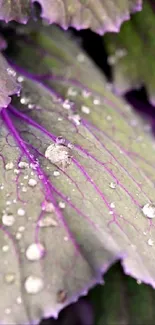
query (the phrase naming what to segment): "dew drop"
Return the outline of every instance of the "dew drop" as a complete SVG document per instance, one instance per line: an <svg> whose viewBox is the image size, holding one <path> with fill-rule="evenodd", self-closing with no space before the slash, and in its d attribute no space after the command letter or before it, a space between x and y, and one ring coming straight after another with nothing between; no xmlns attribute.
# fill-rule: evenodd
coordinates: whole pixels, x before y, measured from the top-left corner
<svg viewBox="0 0 155 325"><path fill-rule="evenodd" d="M26 255L27 259L31 261L35 261L40 260L43 256L45 252L45 249L43 245L39 243L32 243L27 249L26 251Z"/></svg>
<svg viewBox="0 0 155 325"><path fill-rule="evenodd" d="M82 105L81 110L84 114L90 114L90 108L84 105Z"/></svg>
<svg viewBox="0 0 155 325"><path fill-rule="evenodd" d="M81 119L80 115L76 114L72 114L68 116L68 119L72 121L74 123L76 124L74 125L78 125L76 126L80 125L81 121Z"/></svg>
<svg viewBox="0 0 155 325"><path fill-rule="evenodd" d="M78 93L76 89L72 87L71 86L68 90L67 95L69 96L73 96L73 97L77 96Z"/></svg>
<svg viewBox="0 0 155 325"><path fill-rule="evenodd" d="M20 216L24 216L25 214L25 210L21 208L20 207L17 211L17 214Z"/></svg>
<svg viewBox="0 0 155 325"><path fill-rule="evenodd" d="M152 204L148 203L143 206L142 211L145 217L152 219L155 218L155 204Z"/></svg>
<svg viewBox="0 0 155 325"><path fill-rule="evenodd" d="M24 81L24 77L22 76L18 76L17 80L20 84L21 83Z"/></svg>
<svg viewBox="0 0 155 325"><path fill-rule="evenodd" d="M23 161L19 162L18 167L21 169L25 169L29 167L29 164L26 162L21 162Z"/></svg>
<svg viewBox="0 0 155 325"><path fill-rule="evenodd" d="M4 214L2 217L2 221L5 226L12 226L14 224L15 220L14 216L11 214Z"/></svg>
<svg viewBox="0 0 155 325"><path fill-rule="evenodd" d="M151 238L149 239L148 240L148 244L149 246L153 246L154 242Z"/></svg>
<svg viewBox="0 0 155 325"><path fill-rule="evenodd" d="M40 220L39 221L38 225L40 225L38 226L42 228L51 227L57 227L58 225L57 221L51 216L46 216Z"/></svg>
<svg viewBox="0 0 155 325"><path fill-rule="evenodd" d="M113 201L110 205L111 208L115 208L115 203Z"/></svg>
<svg viewBox="0 0 155 325"><path fill-rule="evenodd" d="M45 153L45 157L50 160L50 162L58 166L59 167L66 168L69 164L70 166L71 160L70 149L67 147L63 145L59 144L52 144L46 149Z"/></svg>
<svg viewBox="0 0 155 325"><path fill-rule="evenodd" d="M70 110L73 104L74 103L69 100L67 98L63 103L62 105L64 109L69 110Z"/></svg>
<svg viewBox="0 0 155 325"><path fill-rule="evenodd" d="M30 98L26 97L21 97L20 102L21 104L26 105L30 102Z"/></svg>
<svg viewBox="0 0 155 325"><path fill-rule="evenodd" d="M56 171L53 172L53 176L57 177L60 176L60 172L56 170Z"/></svg>
<svg viewBox="0 0 155 325"><path fill-rule="evenodd" d="M112 182L111 182L109 186L110 186L111 189L115 189L116 187L116 183Z"/></svg>
<svg viewBox="0 0 155 325"><path fill-rule="evenodd" d="M6 164L5 167L6 170L11 170L15 167L14 166L13 162L10 162Z"/></svg>
<svg viewBox="0 0 155 325"><path fill-rule="evenodd" d="M52 202L44 201L42 205L42 210L47 212L50 213L54 212L55 209L53 203Z"/></svg>
<svg viewBox="0 0 155 325"><path fill-rule="evenodd" d="M25 281L25 286L24 284L26 292L30 294L36 294L40 292L43 288L44 287L44 283L42 279L36 276L30 275L32 276L27 277L27 279Z"/></svg>
<svg viewBox="0 0 155 325"><path fill-rule="evenodd" d="M16 73L15 70L14 70L11 68L7 68L7 73L11 76L16 77Z"/></svg>
<svg viewBox="0 0 155 325"><path fill-rule="evenodd" d="M37 185L37 181L36 180L31 178L30 180L29 178L28 185L31 187L35 187Z"/></svg>
<svg viewBox="0 0 155 325"><path fill-rule="evenodd" d="M100 99L99 98L95 98L93 101L94 105L100 105Z"/></svg>
<svg viewBox="0 0 155 325"><path fill-rule="evenodd" d="M18 296L16 300L17 304L21 305L20 304L22 303L22 299L19 295L19 298Z"/></svg>
<svg viewBox="0 0 155 325"><path fill-rule="evenodd" d="M10 308L6 308L5 310L5 314L9 315L11 313L11 309Z"/></svg>
<svg viewBox="0 0 155 325"><path fill-rule="evenodd" d="M143 282L139 279L137 281L138 286L139 285Z"/></svg>
<svg viewBox="0 0 155 325"><path fill-rule="evenodd" d="M66 208L65 207L65 202L60 201L59 203L59 207L62 209Z"/></svg>
<svg viewBox="0 0 155 325"><path fill-rule="evenodd" d="M15 280L15 274L13 273L9 273L5 274L5 275L4 279L5 277L5 282L8 284L12 284Z"/></svg>
<svg viewBox="0 0 155 325"><path fill-rule="evenodd" d="M8 245L4 245L2 248L3 253L4 252L8 252L9 250L9 246Z"/></svg>

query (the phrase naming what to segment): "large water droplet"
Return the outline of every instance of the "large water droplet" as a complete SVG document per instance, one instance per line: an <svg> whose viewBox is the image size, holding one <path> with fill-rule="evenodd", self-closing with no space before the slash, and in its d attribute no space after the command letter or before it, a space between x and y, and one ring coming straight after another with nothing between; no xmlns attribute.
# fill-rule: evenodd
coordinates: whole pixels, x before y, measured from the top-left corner
<svg viewBox="0 0 155 325"><path fill-rule="evenodd" d="M155 204L148 203L143 206L142 211L145 217L146 216L148 218L152 219L155 218Z"/></svg>
<svg viewBox="0 0 155 325"><path fill-rule="evenodd" d="M27 259L31 261L35 261L40 260L43 256L45 252L45 249L43 245L39 243L32 243L27 249L26 251L26 255Z"/></svg>
<svg viewBox="0 0 155 325"><path fill-rule="evenodd" d="M32 294L36 294L38 293L43 289L44 285L43 279L40 278L36 276L30 275L32 276L27 277L27 279L25 281L25 289L27 293Z"/></svg>
<svg viewBox="0 0 155 325"><path fill-rule="evenodd" d="M45 153L45 157L50 160L50 162L64 169L65 168L69 165L70 165L71 161L70 149L67 147L63 145L59 144L52 144L46 149Z"/></svg>
<svg viewBox="0 0 155 325"><path fill-rule="evenodd" d="M11 214L4 214L2 217L2 221L5 226L12 226L14 224L15 220L14 216Z"/></svg>

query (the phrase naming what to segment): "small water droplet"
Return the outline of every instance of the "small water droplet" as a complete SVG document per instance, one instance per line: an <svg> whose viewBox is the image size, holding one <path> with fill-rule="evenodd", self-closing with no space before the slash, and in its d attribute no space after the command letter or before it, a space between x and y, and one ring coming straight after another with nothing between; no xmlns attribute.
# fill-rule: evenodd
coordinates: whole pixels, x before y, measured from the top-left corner
<svg viewBox="0 0 155 325"><path fill-rule="evenodd" d="M14 224L15 220L14 216L11 214L4 214L2 217L2 221L5 226L12 226Z"/></svg>
<svg viewBox="0 0 155 325"><path fill-rule="evenodd" d="M66 99L63 103L62 105L64 109L69 110L70 110L73 105L73 102L69 101L71 100Z"/></svg>
<svg viewBox="0 0 155 325"><path fill-rule="evenodd" d="M85 55L83 53L79 53L77 56L77 61L81 63L83 63L85 60Z"/></svg>
<svg viewBox="0 0 155 325"><path fill-rule="evenodd" d="M84 105L82 105L81 110L84 114L90 114L90 108Z"/></svg>
<svg viewBox="0 0 155 325"><path fill-rule="evenodd" d="M31 187L35 187L37 185L37 181L36 180L31 178L30 180L29 178L28 185Z"/></svg>
<svg viewBox="0 0 155 325"><path fill-rule="evenodd" d="M112 182L111 182L109 186L110 186L111 189L115 189L116 187L116 183Z"/></svg>
<svg viewBox="0 0 155 325"><path fill-rule="evenodd" d="M77 96L78 93L76 89L72 87L70 87L69 89L68 87L67 95L69 96L73 96L73 97Z"/></svg>
<svg viewBox="0 0 155 325"><path fill-rule="evenodd" d="M101 103L99 98L95 98L93 101L94 105L100 105L100 103Z"/></svg>
<svg viewBox="0 0 155 325"><path fill-rule="evenodd" d="M17 211L17 214L20 216L24 216L25 214L25 210L21 208L20 207Z"/></svg>
<svg viewBox="0 0 155 325"><path fill-rule="evenodd" d="M148 240L148 244L149 246L153 246L154 242L151 238L149 239Z"/></svg>
<svg viewBox="0 0 155 325"><path fill-rule="evenodd" d="M17 304L21 304L22 303L22 299L19 295L19 298L18 296L16 300Z"/></svg>
<svg viewBox="0 0 155 325"><path fill-rule="evenodd" d="M44 285L43 279L40 278L36 276L30 275L32 276L27 277L27 279L25 281L25 289L27 293L32 294L36 294L38 293L43 289Z"/></svg>
<svg viewBox="0 0 155 325"><path fill-rule="evenodd" d="M139 285L143 282L139 279L137 281L138 286Z"/></svg>
<svg viewBox="0 0 155 325"><path fill-rule="evenodd" d="M60 176L60 172L56 170L56 171L53 172L53 175L56 177Z"/></svg>
<svg viewBox="0 0 155 325"><path fill-rule="evenodd" d="M21 83L24 81L24 77L22 76L18 76L17 80L20 84Z"/></svg>
<svg viewBox="0 0 155 325"><path fill-rule="evenodd" d="M26 105L30 102L30 98L28 97L23 97L25 96L21 97L20 102L21 104Z"/></svg>
<svg viewBox="0 0 155 325"><path fill-rule="evenodd" d="M146 216L148 218L152 219L155 218L155 204L148 203L143 206L142 211L145 217Z"/></svg>
<svg viewBox="0 0 155 325"><path fill-rule="evenodd" d="M65 202L60 201L59 203L59 207L62 209L66 208L65 207Z"/></svg>
<svg viewBox="0 0 155 325"><path fill-rule="evenodd" d="M9 246L8 245L4 245L2 248L2 251L5 252L9 251Z"/></svg>
<svg viewBox="0 0 155 325"><path fill-rule="evenodd" d="M6 308L5 310L5 314L9 315L11 312L11 308Z"/></svg>
<svg viewBox="0 0 155 325"><path fill-rule="evenodd" d="M40 221L39 219L39 224L38 222L39 227L43 228L50 227L57 227L58 225L57 221L51 216L47 216L43 217Z"/></svg>
<svg viewBox="0 0 155 325"><path fill-rule="evenodd" d="M69 120L74 121L72 122L76 124L74 125L78 125L76 126L80 125L81 121L81 119L80 115L76 114L70 114L68 117Z"/></svg>
<svg viewBox="0 0 155 325"><path fill-rule="evenodd" d="M25 169L29 167L29 164L26 162L21 161L20 163L19 161L18 167L21 169Z"/></svg>
<svg viewBox="0 0 155 325"><path fill-rule="evenodd" d="M26 255L27 259L31 261L35 261L39 260L44 256L45 250L44 246L42 244L38 243L33 243L27 248L26 253Z"/></svg>
<svg viewBox="0 0 155 325"><path fill-rule="evenodd" d="M11 68L7 68L7 73L12 76L15 77L16 77L16 71Z"/></svg>
<svg viewBox="0 0 155 325"><path fill-rule="evenodd" d="M18 232L17 232L15 237L16 237L17 240L20 240L22 238L22 234Z"/></svg>
<svg viewBox="0 0 155 325"><path fill-rule="evenodd" d="M50 213L54 212L55 208L52 202L49 202L45 200L42 205L42 210L47 212Z"/></svg>
<svg viewBox="0 0 155 325"><path fill-rule="evenodd" d="M9 273L5 274L5 275L4 279L5 277L5 282L9 283L7 284L12 284L15 280L15 273Z"/></svg>
<svg viewBox="0 0 155 325"><path fill-rule="evenodd" d="M113 201L110 205L111 208L115 208L115 203Z"/></svg>
<svg viewBox="0 0 155 325"><path fill-rule="evenodd" d="M11 170L15 167L14 166L13 162L10 162L6 164L5 167L6 170Z"/></svg>

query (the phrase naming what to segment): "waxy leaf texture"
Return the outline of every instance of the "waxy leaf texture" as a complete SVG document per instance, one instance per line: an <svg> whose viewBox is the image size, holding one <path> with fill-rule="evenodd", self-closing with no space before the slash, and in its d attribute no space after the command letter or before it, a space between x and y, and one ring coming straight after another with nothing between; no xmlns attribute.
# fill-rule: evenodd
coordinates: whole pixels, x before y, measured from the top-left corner
<svg viewBox="0 0 155 325"><path fill-rule="evenodd" d="M56 318L60 310L83 295L87 294L89 288L98 283L102 283L102 276L116 260L121 260L125 273L155 287L155 270L154 263L155 247L154 243L155 233L154 220L144 214L142 210L146 204L153 204L155 195L154 180L155 149L154 140L149 125L133 112L131 107L124 101L113 95L108 84L99 71L75 42L58 29L54 28L39 29L38 24L32 33L21 36L17 33L16 50L9 60L10 67L16 72L18 81L22 88L20 97L15 97L7 109L2 109L0 115L0 212L1 216L0 257L0 284L3 295L0 305L0 324L27 324L38 323L41 318L52 316Z"/></svg>

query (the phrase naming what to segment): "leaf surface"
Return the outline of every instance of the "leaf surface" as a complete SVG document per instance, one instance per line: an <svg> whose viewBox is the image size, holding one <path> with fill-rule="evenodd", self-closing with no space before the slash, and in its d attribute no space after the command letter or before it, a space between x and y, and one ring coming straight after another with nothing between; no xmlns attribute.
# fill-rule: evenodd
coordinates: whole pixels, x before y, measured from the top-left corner
<svg viewBox="0 0 155 325"><path fill-rule="evenodd" d="M125 102L112 94L103 76L77 45L59 30L46 28L40 31L38 26L30 35L16 39L17 48L9 62L19 75L18 79L22 84L21 96L13 101L8 108L1 111L0 144L0 190L1 232L0 243L2 248L0 252L1 287L4 297L0 304L1 324L28 324L37 323L42 317L57 316L60 310L86 293L91 286L102 281L102 274L119 258L126 273L155 287L154 268L154 241L155 237L154 220L146 218L142 212L143 205L154 202L155 191L154 186L154 165L155 159L154 140L148 125L141 120Z"/></svg>

